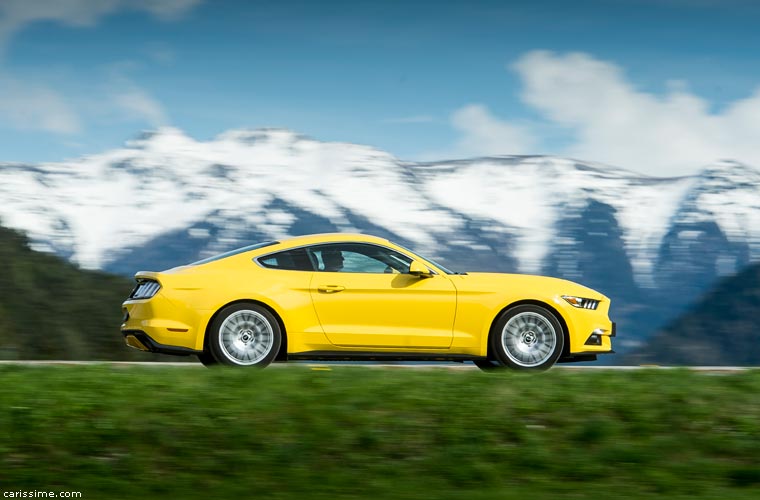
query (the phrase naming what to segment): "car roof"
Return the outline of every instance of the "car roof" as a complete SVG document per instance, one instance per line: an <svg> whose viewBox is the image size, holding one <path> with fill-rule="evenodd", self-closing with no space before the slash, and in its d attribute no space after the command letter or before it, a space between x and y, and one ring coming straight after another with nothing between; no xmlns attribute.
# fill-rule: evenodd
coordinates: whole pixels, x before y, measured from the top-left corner
<svg viewBox="0 0 760 500"><path fill-rule="evenodd" d="M322 243L337 242L361 242L383 244L391 243L387 239L359 233L322 233L302 236L278 240L283 247L299 246Z"/></svg>

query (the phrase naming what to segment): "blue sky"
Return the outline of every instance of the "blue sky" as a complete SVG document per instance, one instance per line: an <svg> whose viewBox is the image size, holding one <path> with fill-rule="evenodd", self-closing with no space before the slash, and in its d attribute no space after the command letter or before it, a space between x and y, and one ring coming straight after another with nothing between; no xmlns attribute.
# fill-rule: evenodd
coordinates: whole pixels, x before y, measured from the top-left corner
<svg viewBox="0 0 760 500"><path fill-rule="evenodd" d="M558 154L607 163L660 176L690 173L714 160L731 157L760 167L760 2L696 0L521 1L507 2L339 1L335 0L262 2L225 0L5 0L0 3L0 161L56 161L117 147L143 130L169 125L203 141L231 128L284 127L324 140L370 144L404 159L438 159L495 154Z"/></svg>

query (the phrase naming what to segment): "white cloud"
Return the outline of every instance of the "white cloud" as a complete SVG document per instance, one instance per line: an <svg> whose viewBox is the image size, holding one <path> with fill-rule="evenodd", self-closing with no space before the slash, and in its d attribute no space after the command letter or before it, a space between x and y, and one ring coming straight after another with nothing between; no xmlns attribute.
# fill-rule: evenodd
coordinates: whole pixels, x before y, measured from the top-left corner
<svg viewBox="0 0 760 500"><path fill-rule="evenodd" d="M39 131L68 136L80 134L86 129L86 125L95 126L99 123L119 121L130 121L157 127L169 124L168 116L163 106L146 91L124 76L113 76L108 84L98 89L92 89L88 96L72 99L44 84L37 83L33 84L0 73L0 125L26 131Z"/></svg>
<svg viewBox="0 0 760 500"><path fill-rule="evenodd" d="M54 21L66 25L76 27L92 26L102 17L123 10L135 10L147 12L163 20L174 20L199 4L204 0L1 0L0 5L0 47L4 46L8 39L26 25L39 21Z"/></svg>
<svg viewBox="0 0 760 500"><path fill-rule="evenodd" d="M143 9L164 20L171 21L179 18L188 11L192 9L205 0L141 0L137 1L123 0L122 5L136 9Z"/></svg>
<svg viewBox="0 0 760 500"><path fill-rule="evenodd" d="M136 87L130 87L118 93L113 97L113 101L118 111L122 112L127 119L145 120L152 126L157 127L169 124L167 115L161 104L141 89Z"/></svg>
<svg viewBox="0 0 760 500"><path fill-rule="evenodd" d="M656 175L674 175L690 173L701 165L722 158L734 158L750 162L760 160L760 147L755 139L760 131L760 94L732 106L721 114L711 114L708 102L690 92L684 82L670 85L669 93L660 96L638 90L627 81L623 72L618 66L581 53L558 55L537 50L526 55L514 65L524 84L523 100L543 114L546 119L570 129L576 136L575 142L563 153L571 156L605 162Z"/></svg>
<svg viewBox="0 0 760 500"><path fill-rule="evenodd" d="M8 76L0 76L0 118L18 129L44 131L59 134L74 134L80 132L82 128L80 117L66 102L61 95L49 88L39 85L20 82Z"/></svg>
<svg viewBox="0 0 760 500"><path fill-rule="evenodd" d="M169 125L168 115L163 105L135 82L131 75L134 71L142 69L141 63L133 61L120 61L110 65L108 69L108 76L102 87L103 96L99 101L99 114L109 120L126 121L140 121L154 127Z"/></svg>
<svg viewBox="0 0 760 500"><path fill-rule="evenodd" d="M153 43L148 47L147 52L148 57L153 61L160 64L165 65L173 63L176 58L176 52L168 45L160 43Z"/></svg>
<svg viewBox="0 0 760 500"><path fill-rule="evenodd" d="M385 123L398 124L410 124L431 123L435 121L434 117L430 115L413 115L409 116L395 118L391 118L384 120Z"/></svg>
<svg viewBox="0 0 760 500"><path fill-rule="evenodd" d="M41 21L54 22L73 27L93 26L103 17L121 11L143 11L162 20L172 21L199 4L204 0L0 0L0 58L8 40L27 25ZM74 134L83 131L82 118L60 94L49 87L36 83L23 82L8 76L0 76L0 118L13 127L24 130L41 130L58 134ZM127 119L145 121L154 127L167 124L167 116L162 106L148 94L125 78L116 76L112 88L99 95L90 95L86 98L76 100L84 116L116 114ZM170 49L159 47L153 58L168 63L172 57ZM114 73L129 71L128 62L124 67Z"/></svg>
<svg viewBox="0 0 760 500"><path fill-rule="evenodd" d="M706 164L719 159L729 158L760 166L760 87L748 98L736 101L720 112L711 111L709 102L689 91L687 82L677 81L666 82L669 90L663 96L642 91L629 82L621 68L612 63L599 60L585 53L558 54L544 51L534 51L526 54L513 65L523 83L522 101L542 115L544 126L565 128L572 137L570 145L553 153L588 160L598 161L653 175L663 176L689 174ZM541 153L545 150L525 151L536 146L538 135L536 131L494 117L482 106L469 105L454 113L451 123L461 132L460 149L469 150L476 154ZM511 135L518 146L511 150L508 139Z"/></svg>
<svg viewBox="0 0 760 500"><path fill-rule="evenodd" d="M461 132L462 136L457 142L453 153L457 156L519 154L534 151L535 141L526 127L504 121L492 115L485 106L478 104L470 104L456 111L451 117L452 126Z"/></svg>

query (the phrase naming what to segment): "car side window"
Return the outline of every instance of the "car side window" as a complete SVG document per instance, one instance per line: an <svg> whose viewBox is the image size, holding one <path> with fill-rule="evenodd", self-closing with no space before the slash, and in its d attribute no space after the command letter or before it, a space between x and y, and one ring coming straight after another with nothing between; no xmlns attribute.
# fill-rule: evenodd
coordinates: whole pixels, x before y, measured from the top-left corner
<svg viewBox="0 0 760 500"><path fill-rule="evenodd" d="M361 273L381 274L386 273L408 273L411 262L410 258L396 251L378 245L355 243L335 243L337 244L318 245L308 248L308 252L314 256L314 260L317 264L316 270L326 272Z"/></svg>
<svg viewBox="0 0 760 500"><path fill-rule="evenodd" d="M256 260L263 266L267 268L287 270L310 271L314 271L314 266L308 253L303 247L296 249L284 251L262 257Z"/></svg>

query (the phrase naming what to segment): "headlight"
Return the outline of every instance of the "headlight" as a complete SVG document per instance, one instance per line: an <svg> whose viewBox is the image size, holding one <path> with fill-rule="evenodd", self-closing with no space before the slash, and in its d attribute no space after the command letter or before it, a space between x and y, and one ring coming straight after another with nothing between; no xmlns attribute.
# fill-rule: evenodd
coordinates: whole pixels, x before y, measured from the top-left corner
<svg viewBox="0 0 760 500"><path fill-rule="evenodd" d="M562 298L567 302L575 307L580 308L592 310L596 310L600 302L601 301L592 299L579 297L575 296L571 296L563 295Z"/></svg>

